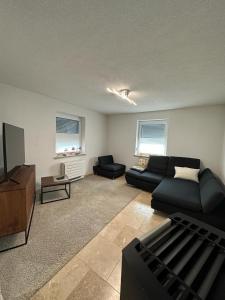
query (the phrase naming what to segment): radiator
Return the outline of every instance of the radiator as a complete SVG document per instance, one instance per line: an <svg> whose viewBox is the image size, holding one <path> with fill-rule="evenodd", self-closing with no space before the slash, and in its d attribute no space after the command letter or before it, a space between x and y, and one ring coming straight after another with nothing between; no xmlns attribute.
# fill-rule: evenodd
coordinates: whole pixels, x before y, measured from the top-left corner
<svg viewBox="0 0 225 300"><path fill-rule="evenodd" d="M73 181L78 180L84 177L85 173L85 156L77 156L79 157L75 157L74 159L67 162L62 163L61 166L61 171L62 175L67 175L70 180Z"/></svg>
<svg viewBox="0 0 225 300"><path fill-rule="evenodd" d="M156 229L141 239L135 239L123 250L122 263L121 296L120 300L133 300L146 299L156 300L160 299L167 300L220 300L225 299L225 233L211 226L182 214L178 213L171 216L161 225Z"/></svg>

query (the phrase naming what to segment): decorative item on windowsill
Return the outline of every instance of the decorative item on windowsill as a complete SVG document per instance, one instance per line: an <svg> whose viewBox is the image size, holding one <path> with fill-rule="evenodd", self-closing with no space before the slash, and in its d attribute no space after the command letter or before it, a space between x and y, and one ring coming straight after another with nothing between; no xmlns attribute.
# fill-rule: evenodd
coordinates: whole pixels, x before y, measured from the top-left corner
<svg viewBox="0 0 225 300"><path fill-rule="evenodd" d="M81 153L81 147L75 149L75 154L78 155Z"/></svg>
<svg viewBox="0 0 225 300"><path fill-rule="evenodd" d="M131 167L131 169L139 172L142 173L145 171L145 167L144 169L143 167L138 165L135 165Z"/></svg>
<svg viewBox="0 0 225 300"><path fill-rule="evenodd" d="M137 165L135 165L130 169L137 171L141 173L145 171L147 165L147 161L149 161L145 158L139 158Z"/></svg>
<svg viewBox="0 0 225 300"><path fill-rule="evenodd" d="M146 168L148 160L147 158L139 158L138 163L138 165L144 168Z"/></svg>
<svg viewBox="0 0 225 300"><path fill-rule="evenodd" d="M65 147L64 152L62 152L56 153L56 157L55 158L71 157L76 156L84 153L82 153L82 149L81 147L77 148L75 147L71 147L71 150L69 150L66 148Z"/></svg>

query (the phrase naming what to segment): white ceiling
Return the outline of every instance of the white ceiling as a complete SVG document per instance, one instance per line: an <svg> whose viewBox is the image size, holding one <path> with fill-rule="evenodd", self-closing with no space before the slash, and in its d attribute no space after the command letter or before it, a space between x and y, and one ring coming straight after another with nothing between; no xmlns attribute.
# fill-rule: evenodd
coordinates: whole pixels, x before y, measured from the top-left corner
<svg viewBox="0 0 225 300"><path fill-rule="evenodd" d="M225 0L219 0L63 0L2 0L0 6L0 82L43 94L51 97L106 113L135 112L158 110L209 104L225 103ZM106 92L107 87L119 89L128 88L135 92L129 95L137 102L138 106L134 107Z"/></svg>

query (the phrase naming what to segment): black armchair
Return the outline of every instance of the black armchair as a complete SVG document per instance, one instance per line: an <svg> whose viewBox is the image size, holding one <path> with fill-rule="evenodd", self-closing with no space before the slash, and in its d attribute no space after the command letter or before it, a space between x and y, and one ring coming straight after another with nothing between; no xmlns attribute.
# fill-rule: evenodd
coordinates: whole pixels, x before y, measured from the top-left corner
<svg viewBox="0 0 225 300"><path fill-rule="evenodd" d="M98 157L98 164L95 166L93 166L93 170L94 174L104 176L113 179L123 175L125 172L125 165L116 163L114 163L113 156L111 155L106 155L108 156L104 156Z"/></svg>

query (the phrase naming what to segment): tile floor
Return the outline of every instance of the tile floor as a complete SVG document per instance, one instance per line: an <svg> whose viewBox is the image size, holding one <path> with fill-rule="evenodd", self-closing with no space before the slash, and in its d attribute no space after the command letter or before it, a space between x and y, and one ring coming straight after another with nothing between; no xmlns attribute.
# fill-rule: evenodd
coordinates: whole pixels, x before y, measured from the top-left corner
<svg viewBox="0 0 225 300"><path fill-rule="evenodd" d="M164 220L165 216L154 213L150 206L151 194L144 192L140 192L140 194L132 201L95 237L68 263L42 288L33 296L32 300L84 300L94 299L99 300L114 300L120 298L121 255L121 251L134 237L138 237L153 229L157 225Z"/></svg>

